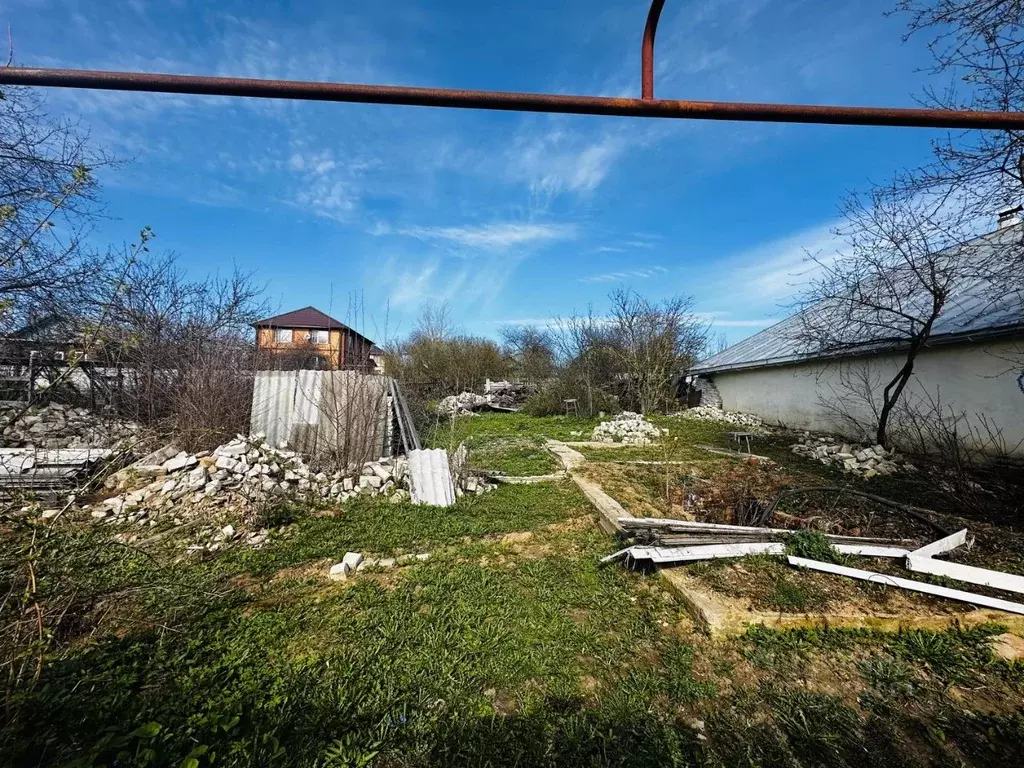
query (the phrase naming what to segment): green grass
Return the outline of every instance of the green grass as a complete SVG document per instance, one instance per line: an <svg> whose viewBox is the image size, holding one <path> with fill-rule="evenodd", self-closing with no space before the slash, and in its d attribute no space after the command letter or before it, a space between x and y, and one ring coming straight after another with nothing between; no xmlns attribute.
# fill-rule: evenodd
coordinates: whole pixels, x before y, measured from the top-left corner
<svg viewBox="0 0 1024 768"><path fill-rule="evenodd" d="M501 486L480 496L470 495L461 497L451 509L433 510L408 503L393 504L361 499L346 504L337 516L304 517L289 529L286 536L273 539L270 546L257 550L238 548L224 554L232 567L255 573L267 573L282 568L326 557L340 558L348 551L364 551L384 555L429 551L434 548L457 544L467 537L475 537L530 530L592 512L586 500L573 484L566 482Z"/></svg>
<svg viewBox="0 0 1024 768"><path fill-rule="evenodd" d="M627 446L603 448L593 447L580 447L576 449L589 460L604 462L627 461L650 461L654 462L671 461L715 461L728 460L727 457L719 456L685 443L677 445L671 445L657 444L644 446Z"/></svg>
<svg viewBox="0 0 1024 768"><path fill-rule="evenodd" d="M6 707L0 711L0 766L377 766L384 768L467 765L762 766L1017 765L1024 745L1024 672L992 657L989 642L1002 628L992 626L943 632L813 629L776 632L760 628L732 640L713 640L695 633L683 609L655 577L597 563L617 546L592 523L592 511L572 483L562 482L500 488L442 510L361 498L328 515L292 508L289 525L262 550L231 547L205 559L182 557L180 546L143 552L112 541L111 529L63 525L48 537L19 520L0 528L0 579L11 598L0 606L0 630L15 616L30 616L34 597L45 603L50 645L38 684L12 686L6 673L0 681ZM512 465L543 436L569 426L561 421L495 414L466 420L464 439ZM341 584L325 579L326 564L350 550L386 555L430 551L430 560L387 571L367 571ZM747 558L744 568L769 577L769 599L795 610L813 610L815 597L790 569L769 558ZM707 564L707 578L731 579L728 564ZM26 588L27 557L38 580L35 594Z"/></svg>
<svg viewBox="0 0 1024 768"><path fill-rule="evenodd" d="M492 437L550 438L563 441L586 440L600 420L568 416L533 417L518 413L483 413L475 416L459 418L443 422L424 436L424 442L433 447L457 447L459 443L471 438Z"/></svg>
<svg viewBox="0 0 1024 768"><path fill-rule="evenodd" d="M669 437L676 437L685 443L717 445L723 447L730 447L725 438L725 433L729 431L737 431L741 428L730 425L684 418L680 416L672 417L654 414L645 418L660 428L669 429Z"/></svg>
<svg viewBox="0 0 1024 768"><path fill-rule="evenodd" d="M920 629L891 632L868 629L826 628L806 628L776 631L754 626L743 636L744 652L748 658L763 666L772 667L780 657L799 657L823 651L846 652L859 648L884 650L891 658L920 667L924 665L943 681L950 682L958 680L990 664L993 660L989 645L993 637L1004 631L1002 626L989 624L968 628L956 628L946 631L936 631Z"/></svg>
<svg viewBox="0 0 1024 768"><path fill-rule="evenodd" d="M310 765L333 751L350 762L375 751L387 765L453 765L499 760L509 764L662 763L679 749L681 736L669 717L647 715L644 708L676 706L713 694L715 685L692 679L692 648L662 629L662 622L678 620L677 609L646 588L642 577L596 565L608 542L596 529L587 529L553 554L517 561L513 567L493 567L467 558L480 544L404 569L388 583L366 578L342 586L309 577L257 582L211 600L171 632L143 625L123 636L104 634L51 660L38 687L18 699L19 718L1 735L0 747L12 764L59 764L82 758L83 764L180 765L192 753L202 765Z"/></svg>
<svg viewBox="0 0 1024 768"><path fill-rule="evenodd" d="M471 435L466 442L469 453L469 463L474 468L494 471L509 475L522 476L550 474L561 469L561 462L543 446L543 441L537 438L480 437Z"/></svg>

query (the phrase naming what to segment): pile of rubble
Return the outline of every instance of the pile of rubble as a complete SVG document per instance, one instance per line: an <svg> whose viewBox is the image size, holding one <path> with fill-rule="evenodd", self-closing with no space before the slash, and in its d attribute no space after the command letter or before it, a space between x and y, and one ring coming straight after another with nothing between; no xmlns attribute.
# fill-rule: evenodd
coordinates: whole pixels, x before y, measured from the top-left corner
<svg viewBox="0 0 1024 768"><path fill-rule="evenodd" d="M635 445L647 445L661 437L664 431L644 419L642 415L633 412L625 411L612 417L610 421L603 422L593 429L592 439L599 442L620 443Z"/></svg>
<svg viewBox="0 0 1024 768"><path fill-rule="evenodd" d="M382 496L396 504L410 499L407 463L404 457L386 458L349 467L347 471L315 471L296 451L269 446L262 435L256 434L250 437L240 436L210 452L191 454L168 447L108 477L107 487L121 492L87 508L92 517L100 521L156 525L161 518L170 518L174 524L218 512L233 512L243 521L258 522L260 509L277 501L304 500L308 502L339 503L360 496ZM474 476L463 479L459 492L482 493L491 487Z"/></svg>
<svg viewBox="0 0 1024 768"><path fill-rule="evenodd" d="M0 442L4 447L61 448L112 448L125 447L137 443L143 435L143 427L138 424L100 416L84 408L67 406L59 403L52 403L43 407L32 406L12 425L4 427ZM15 402L0 403L0 424L6 424L24 408L24 404Z"/></svg>
<svg viewBox="0 0 1024 768"><path fill-rule="evenodd" d="M683 411L677 415L684 418L696 420L716 422L741 427L746 431L755 434L763 435L768 434L768 430L757 416L742 413L726 411L709 405L701 405Z"/></svg>
<svg viewBox="0 0 1024 768"><path fill-rule="evenodd" d="M489 401L487 396L477 394L470 392L464 392L458 395L447 396L439 401L436 408L441 415L454 416L471 415L477 409L487 405Z"/></svg>
<svg viewBox="0 0 1024 768"><path fill-rule="evenodd" d="M792 452L810 459L817 460L826 465L841 465L844 471L867 478L881 474L888 475L903 471L914 471L915 467L894 450L888 450L881 445L865 446L854 443L836 442L832 436L815 436L805 432L801 441L791 446Z"/></svg>
<svg viewBox="0 0 1024 768"><path fill-rule="evenodd" d="M472 415L475 411L482 410L516 411L528 397L531 391L526 385L514 384L506 382L488 382L486 393L482 395L470 392L464 392L443 398L438 402L437 409L440 414L448 416L459 416Z"/></svg>

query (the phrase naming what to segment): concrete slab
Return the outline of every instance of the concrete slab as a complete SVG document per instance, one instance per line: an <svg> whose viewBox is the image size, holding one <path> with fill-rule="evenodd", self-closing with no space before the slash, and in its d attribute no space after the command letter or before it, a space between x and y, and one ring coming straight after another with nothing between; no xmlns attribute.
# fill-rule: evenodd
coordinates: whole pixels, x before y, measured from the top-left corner
<svg viewBox="0 0 1024 768"><path fill-rule="evenodd" d="M598 513L598 522L603 531L613 535L619 535L624 531L618 522L621 517L633 517L621 505L610 496L596 483L586 478L576 475L573 471L586 463L585 457L566 444L558 441L548 440L545 445L554 454L560 458L568 474L596 509Z"/></svg>

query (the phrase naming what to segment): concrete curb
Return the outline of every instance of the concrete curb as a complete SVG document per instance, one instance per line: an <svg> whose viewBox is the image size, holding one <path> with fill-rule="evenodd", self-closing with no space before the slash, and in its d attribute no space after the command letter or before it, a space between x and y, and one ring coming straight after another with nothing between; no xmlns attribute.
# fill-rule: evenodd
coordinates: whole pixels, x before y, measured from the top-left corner
<svg viewBox="0 0 1024 768"><path fill-rule="evenodd" d="M577 476L573 471L586 463L586 458L580 453L564 443L552 440L548 440L545 445L549 450L561 459L567 473L597 510L599 516L598 521L601 529L612 535L621 535L623 530L618 521L621 517L633 517L619 503L601 489L599 485L585 478Z"/></svg>

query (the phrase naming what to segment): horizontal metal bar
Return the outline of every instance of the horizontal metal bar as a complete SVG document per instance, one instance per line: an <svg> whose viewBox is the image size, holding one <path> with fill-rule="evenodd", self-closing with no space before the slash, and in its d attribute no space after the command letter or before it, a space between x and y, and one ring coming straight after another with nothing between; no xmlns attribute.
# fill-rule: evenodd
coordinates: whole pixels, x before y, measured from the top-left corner
<svg viewBox="0 0 1024 768"><path fill-rule="evenodd" d="M848 125L867 125L942 128L1024 130L1024 113L813 105L666 100L407 87L397 86L280 80L251 79L147 73L14 67L0 68L0 85L14 85L166 93L424 106L474 109L657 118Z"/></svg>

